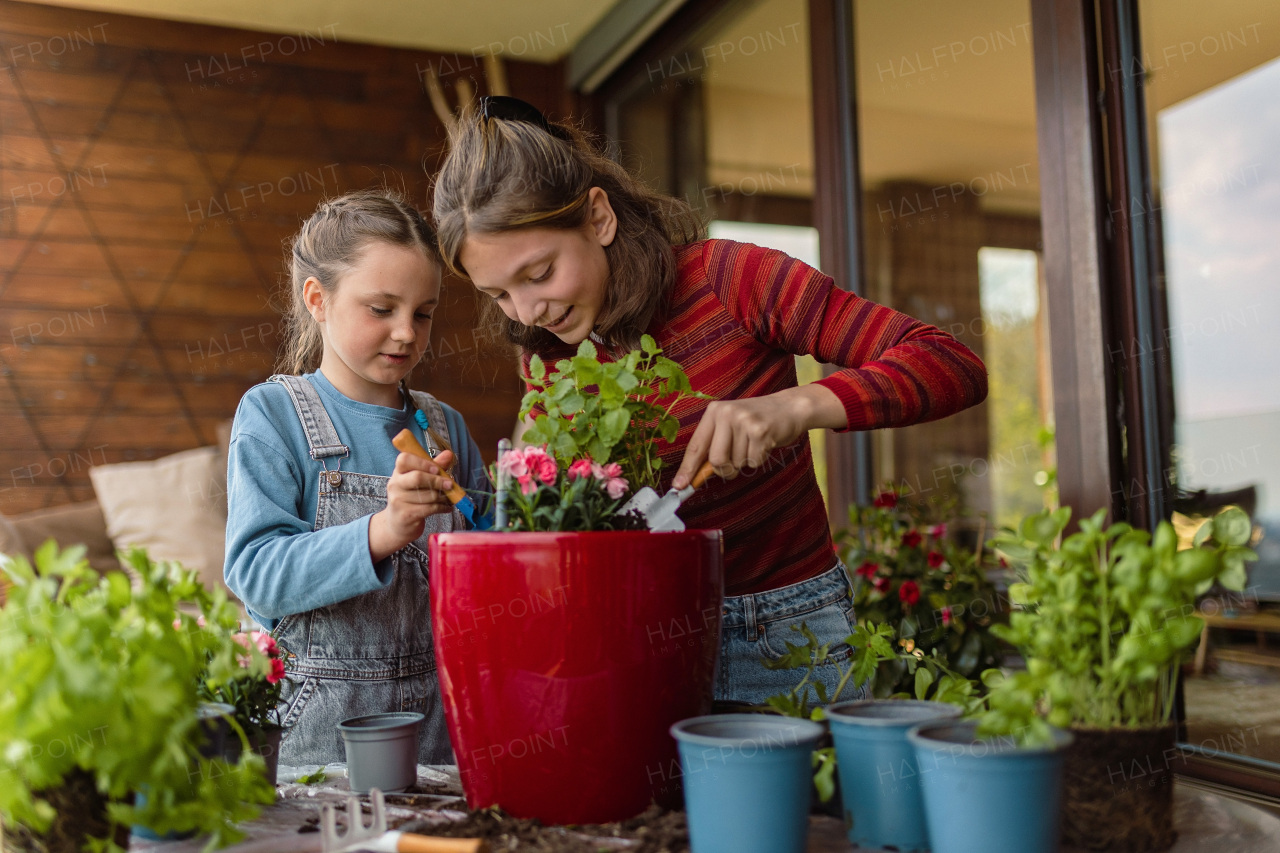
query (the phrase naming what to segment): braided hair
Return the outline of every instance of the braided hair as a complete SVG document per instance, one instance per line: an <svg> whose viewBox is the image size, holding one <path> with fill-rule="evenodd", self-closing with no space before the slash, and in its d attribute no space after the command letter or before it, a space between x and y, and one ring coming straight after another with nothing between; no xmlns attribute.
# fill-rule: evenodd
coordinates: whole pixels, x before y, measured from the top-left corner
<svg viewBox="0 0 1280 853"><path fill-rule="evenodd" d="M304 285L309 278L316 278L327 296L332 295L344 274L350 271L372 241L382 241L398 246L419 248L433 262L440 263L434 231L419 211L408 205L401 195L390 189L357 191L323 201L288 244L289 254L287 261L290 277L285 307L286 345L277 365L277 372L302 375L318 366L323 350L320 330L304 302Z"/></svg>

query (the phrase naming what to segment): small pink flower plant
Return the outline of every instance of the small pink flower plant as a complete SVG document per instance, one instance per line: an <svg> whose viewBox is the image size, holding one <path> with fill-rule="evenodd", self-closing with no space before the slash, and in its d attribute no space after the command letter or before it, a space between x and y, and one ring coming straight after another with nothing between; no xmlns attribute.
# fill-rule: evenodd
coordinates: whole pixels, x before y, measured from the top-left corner
<svg viewBox="0 0 1280 853"><path fill-rule="evenodd" d="M250 737L269 729L279 728L278 713L286 671L283 659L284 653L272 636L264 631L231 633L234 663L238 664L238 674L229 678L212 678L207 676L201 687L202 698L207 701L226 703L234 708L234 718ZM217 630L208 627L203 617L197 617L195 628L203 630ZM182 630L182 619L174 622L175 629Z"/></svg>
<svg viewBox="0 0 1280 853"><path fill-rule="evenodd" d="M510 450L503 454L497 465L498 477L509 484L504 492L507 515L505 530L546 531L576 531L632 529L643 526L643 520L630 514L623 516L617 514L630 493L630 486L619 463L600 464L588 458L575 459L563 470L545 448L532 446Z"/></svg>

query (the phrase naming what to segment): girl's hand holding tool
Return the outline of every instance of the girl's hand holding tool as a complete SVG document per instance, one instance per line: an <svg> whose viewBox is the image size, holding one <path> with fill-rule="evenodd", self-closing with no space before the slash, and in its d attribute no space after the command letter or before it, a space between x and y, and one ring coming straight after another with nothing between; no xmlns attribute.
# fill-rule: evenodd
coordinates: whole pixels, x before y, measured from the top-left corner
<svg viewBox="0 0 1280 853"><path fill-rule="evenodd" d="M414 541L422 535L426 518L431 515L450 512L453 506L446 494L456 485L446 472L454 462L453 451L445 450L434 459L424 459L412 454L401 452L397 458L394 471L387 485L387 506L373 516L370 521L369 538L371 558L376 562Z"/></svg>

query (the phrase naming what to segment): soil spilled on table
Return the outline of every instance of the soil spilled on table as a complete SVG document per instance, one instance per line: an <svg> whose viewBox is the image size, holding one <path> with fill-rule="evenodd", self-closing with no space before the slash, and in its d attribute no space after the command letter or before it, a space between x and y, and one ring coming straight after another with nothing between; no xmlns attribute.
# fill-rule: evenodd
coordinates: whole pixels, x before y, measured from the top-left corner
<svg viewBox="0 0 1280 853"><path fill-rule="evenodd" d="M487 839L493 851L518 851L522 853L598 853L603 849L625 850L629 853L687 853L690 849L685 812L666 810L654 805L640 815L624 821L600 825L544 826L539 820L514 818L495 808L473 811L463 820L452 822L409 821L398 830L446 837Z"/></svg>

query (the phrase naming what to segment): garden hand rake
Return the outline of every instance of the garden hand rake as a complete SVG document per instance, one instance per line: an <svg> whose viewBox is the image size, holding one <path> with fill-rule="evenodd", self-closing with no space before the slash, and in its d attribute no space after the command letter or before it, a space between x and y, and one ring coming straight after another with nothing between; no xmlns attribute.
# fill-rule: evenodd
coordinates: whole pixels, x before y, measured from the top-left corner
<svg viewBox="0 0 1280 853"><path fill-rule="evenodd" d="M354 795L349 798L347 804L348 827L344 833L339 834L336 824L336 813L332 804L324 804L321 824L323 853L353 853L357 851L372 851L376 853L489 853L489 844L482 839L461 839L436 837L387 830L384 795L376 788L370 791L372 823L365 826L360 799Z"/></svg>

